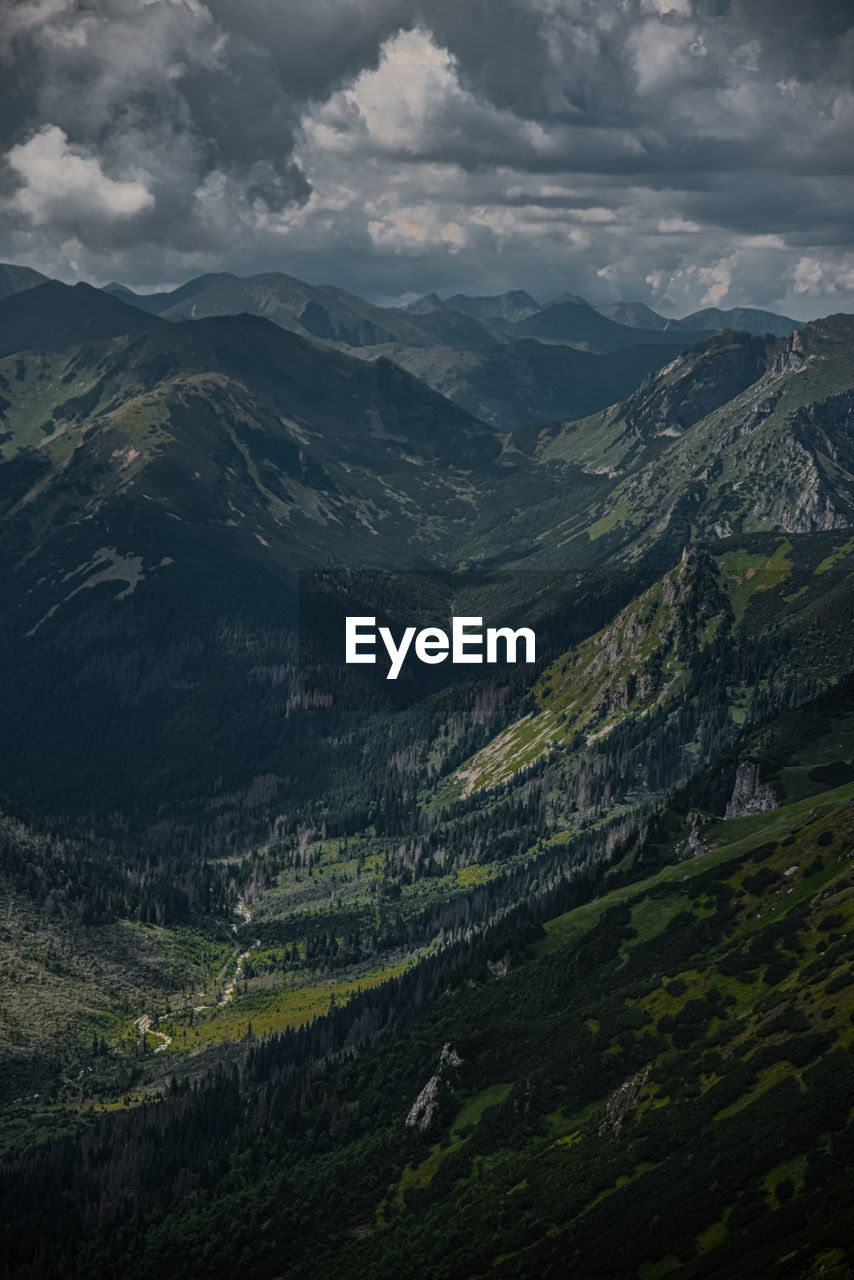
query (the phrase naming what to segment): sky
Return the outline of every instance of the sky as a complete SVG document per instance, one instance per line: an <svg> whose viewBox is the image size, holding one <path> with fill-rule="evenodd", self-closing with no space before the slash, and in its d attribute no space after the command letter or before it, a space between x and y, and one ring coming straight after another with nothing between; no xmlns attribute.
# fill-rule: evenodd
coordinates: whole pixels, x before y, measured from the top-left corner
<svg viewBox="0 0 854 1280"><path fill-rule="evenodd" d="M709 306L759 305L802 319L854 308L854 6L851 0L490 0L76 0L4 0L0 12L0 260L25 264L65 280L118 281L144 290L172 286L205 271L284 271L315 283L336 283L373 300L395 304L429 291L485 293L523 287L542 302L566 290L594 301L641 300L670 316Z"/></svg>

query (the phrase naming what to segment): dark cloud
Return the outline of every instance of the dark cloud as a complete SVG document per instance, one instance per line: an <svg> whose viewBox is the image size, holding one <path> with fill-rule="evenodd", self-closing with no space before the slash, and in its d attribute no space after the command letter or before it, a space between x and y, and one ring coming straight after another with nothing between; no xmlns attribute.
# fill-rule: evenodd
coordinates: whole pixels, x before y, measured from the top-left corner
<svg viewBox="0 0 854 1280"><path fill-rule="evenodd" d="M155 284L219 266L244 271L278 268L389 297L433 289L526 287L545 296L565 288L599 297L636 296L673 312L712 303L774 305L801 316L854 305L853 137L854 133L854 16L835 0L553 0L241 0L13 0L0 11L0 255L61 274Z"/></svg>

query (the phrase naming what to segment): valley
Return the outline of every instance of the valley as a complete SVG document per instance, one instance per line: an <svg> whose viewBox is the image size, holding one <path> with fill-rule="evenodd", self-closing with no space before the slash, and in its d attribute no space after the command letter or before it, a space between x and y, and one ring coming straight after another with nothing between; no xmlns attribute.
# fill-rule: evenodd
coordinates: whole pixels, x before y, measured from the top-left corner
<svg viewBox="0 0 854 1280"><path fill-rule="evenodd" d="M160 297L18 279L0 308L42 328L42 342L9 350L0 363L0 680L5 714L0 756L2 1188L9 1275L30 1280L45 1249L62 1276L312 1276L537 1276L569 1270L588 1277L737 1276L746 1257L757 1275L838 1276L851 1248L848 1196L851 885L854 828L852 316L835 315L795 328L766 312L720 332L712 310L682 321L509 294L387 308L274 273L268 277L205 276ZM537 662L495 669L409 668L380 692L351 680L327 637L351 604L389 624L448 625L454 615L537 627ZM614 1221L626 1224L619 1262L608 1242Z"/></svg>

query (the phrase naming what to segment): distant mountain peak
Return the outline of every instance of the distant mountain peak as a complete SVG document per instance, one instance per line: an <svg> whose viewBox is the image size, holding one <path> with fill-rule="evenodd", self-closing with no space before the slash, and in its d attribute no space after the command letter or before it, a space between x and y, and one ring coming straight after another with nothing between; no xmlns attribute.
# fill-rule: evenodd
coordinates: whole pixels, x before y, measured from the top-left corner
<svg viewBox="0 0 854 1280"><path fill-rule="evenodd" d="M443 307L447 310L454 310L481 320L500 319L513 323L517 323L540 310L540 305L528 292L521 290L511 290L498 295L480 296L472 296L460 293L452 295L444 300Z"/></svg>
<svg viewBox="0 0 854 1280"><path fill-rule="evenodd" d="M113 281L102 287L102 292L110 294L114 296L136 298L137 296L132 289L116 281Z"/></svg>
<svg viewBox="0 0 854 1280"><path fill-rule="evenodd" d="M761 335L768 333L782 338L801 326L801 322L780 314L751 307L736 307L726 310L718 308L705 308L680 318L667 318L654 311L646 303L621 301L598 306L594 309L600 314L626 327L649 330L668 331L713 332L727 329Z"/></svg>
<svg viewBox="0 0 854 1280"><path fill-rule="evenodd" d="M802 322L789 317L772 312L750 307L735 307L727 310L716 308L706 308L684 317L678 321L671 321L668 327L676 327L695 330L712 330L727 329L740 330L757 334L770 333L778 337L784 337L801 326Z"/></svg>
<svg viewBox="0 0 854 1280"><path fill-rule="evenodd" d="M585 308L592 309L591 305L585 298L570 292L564 292L551 299L545 306L546 309L558 305L567 304L571 304Z"/></svg>
<svg viewBox="0 0 854 1280"><path fill-rule="evenodd" d="M47 281L0 299L0 356L22 351L58 349L90 341L98 341L149 329L164 322L122 299L83 282L70 286L56 280Z"/></svg>
<svg viewBox="0 0 854 1280"><path fill-rule="evenodd" d="M0 299L31 289L47 282L49 278L41 273L29 267L6 263L0 263Z"/></svg>
<svg viewBox="0 0 854 1280"><path fill-rule="evenodd" d="M437 311L445 310L445 305L437 293L432 292L415 299L412 303L407 304L401 309L409 314L416 315L428 314Z"/></svg>
<svg viewBox="0 0 854 1280"><path fill-rule="evenodd" d="M629 327L653 330L665 330L668 325L668 320L653 310L645 303L636 301L632 302L621 301L597 306L595 309L598 313L618 323Z"/></svg>

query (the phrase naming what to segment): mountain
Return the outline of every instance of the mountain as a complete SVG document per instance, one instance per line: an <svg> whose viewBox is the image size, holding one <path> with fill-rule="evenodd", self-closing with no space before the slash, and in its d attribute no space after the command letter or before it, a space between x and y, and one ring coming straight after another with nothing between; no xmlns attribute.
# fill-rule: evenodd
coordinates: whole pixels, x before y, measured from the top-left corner
<svg viewBox="0 0 854 1280"><path fill-rule="evenodd" d="M639 329L620 324L601 314L582 300L554 302L523 320L515 328L520 335L546 342L560 342L584 344L588 350L615 351L629 346L652 343L671 342L673 335L657 329ZM691 345L703 335L686 331L680 333L687 345Z"/></svg>
<svg viewBox="0 0 854 1280"><path fill-rule="evenodd" d="M410 315L274 276L263 286L285 325L245 313L181 320L181 310L241 301L248 282L222 277L161 298L170 324L0 358L0 779L0 929L0 1251L9 1280L177 1277L461 1277L738 1280L745 1275L842 1280L853 1265L851 1071L854 791L854 316L828 316L784 337L723 330L674 353L669 331L597 354L516 334L561 307L616 344L624 327L570 298L521 322L489 321L481 349L456 351L436 336L482 322L452 310ZM396 686L341 664L342 618L369 615L394 633L466 617L536 630L535 663L410 666ZM471 414L368 345L349 353L287 328L324 325L333 333L403 333L382 347L479 408ZM498 431L480 419L605 396L631 374L629 395L583 416Z"/></svg>
<svg viewBox="0 0 854 1280"><path fill-rule="evenodd" d="M851 437L852 368L851 359L854 317L839 314L809 324L766 348L761 339L723 333L651 376L630 401L556 432L522 433L518 442L545 462L564 462L594 474L608 474L613 484L606 497L566 525L562 541L569 554L637 556L665 547L671 558L692 539L768 529L802 532L847 526L854 515L854 460Z"/></svg>
<svg viewBox="0 0 854 1280"><path fill-rule="evenodd" d="M854 520L854 462L850 437L852 317L814 322L783 341L720 333L670 362L625 402L574 423L527 428L503 437L384 358L372 363L313 344L257 318L242 316L172 324L147 333L1 363L4 534L0 551L5 597L3 667L8 722L1 767L28 803L122 807L118 747L105 758L105 747L133 721L139 781L133 807L150 820L154 794L166 792L153 761L163 746L150 729L151 698L169 695L175 748L186 754L198 717L212 715L205 683L218 670L224 716L232 698L259 718L235 774L234 791L248 788L252 777L281 774L272 763L299 726L281 714L292 698L290 676L279 691L251 688L250 668L294 669L293 574L309 567L569 569L602 566L639 575L674 562L691 540L768 530L790 533L843 529ZM209 815L222 723L186 771L195 822ZM73 752L65 731L49 732L60 706L68 728L88 719L87 749ZM229 635L233 626L259 635L252 660L209 635ZM108 660L96 640L106 626L115 629ZM305 767L318 770L317 759L302 746ZM232 622L218 621L226 592ZM93 703L88 685L103 691Z"/></svg>
<svg viewBox="0 0 854 1280"><path fill-rule="evenodd" d="M528 294L518 291L492 297L468 298L460 293L442 302L434 293L402 309L379 308L341 290L312 286L278 273L244 279L224 273L200 277L169 293L132 296L135 305L169 320L241 313L259 314L292 331L335 346L350 347L372 359L382 355L392 359L465 408L504 430L538 419L576 417L629 393L647 372L668 358L687 337L672 338L672 353L643 351L599 366L533 346L531 340L515 341L513 319L531 314L539 305ZM487 326L488 321L501 324L497 330ZM129 298L122 285L117 296Z"/></svg>
<svg viewBox="0 0 854 1280"><path fill-rule="evenodd" d="M555 916L523 950L477 957L468 973L471 988L451 991L441 1012L417 1027L427 1041L418 1055L416 1032L404 1041L411 1073L409 1093L393 1085L392 1052L379 1049L373 1059L389 1097L373 1144L339 1138L334 1166L342 1182L370 1148L381 1166L361 1192L343 1193L338 1231L324 1236L324 1253L296 1260L294 1274L302 1280L319 1265L332 1280L355 1274L494 1276L526 1280L553 1272L621 1280L668 1270L691 1278L789 1275L844 1274L854 1243L847 1203L853 1184L845 1153L853 1136L844 1082L850 1067L849 875L843 852L852 830L850 782L748 819L721 821L721 814L705 814L707 848L692 859L684 826L666 841L668 863L633 882L606 881L595 901ZM435 1082L433 1107L409 1110L419 1087ZM271 1228L285 1234L286 1224L269 1199ZM186 1218L175 1213L171 1230L177 1234Z"/></svg>
<svg viewBox="0 0 854 1280"><path fill-rule="evenodd" d="M439 311L450 310L484 320L502 320L513 324L540 310L540 305L527 291L515 290L498 295L484 296L472 296L460 293L454 294L443 300L434 292L423 296L406 305L403 310L409 314L424 315Z"/></svg>
<svg viewBox="0 0 854 1280"><path fill-rule="evenodd" d="M402 308L401 309L409 314L418 315L430 314L435 311L441 311L445 309L445 304L435 292L431 292L416 299Z"/></svg>
<svg viewBox="0 0 854 1280"><path fill-rule="evenodd" d="M492 431L388 361L366 362L307 341L257 317L239 316L155 326L154 331L105 344L91 343L69 353L46 354L3 369L5 456L20 463L31 457L40 469L39 503L49 501L55 483L66 497L78 477L90 516L114 494L135 495L145 486L150 500L167 501L166 494L144 484L149 468L169 484L174 484L172 450L183 476L195 518L228 519L219 468L229 469L221 448L238 468L244 498L265 522L286 521L289 532L288 555L300 557L298 528L319 553L325 539L352 559L359 544L374 559L386 537L372 526L371 508L385 526L396 509L405 522L418 522L442 494L454 506L464 471L492 464L502 448ZM191 482L197 468L205 482L196 487ZM110 456L119 460L104 470L99 463ZM385 549L398 548L399 529ZM384 488L384 478L403 488ZM406 496L412 483L422 492Z"/></svg>
<svg viewBox="0 0 854 1280"><path fill-rule="evenodd" d="M41 273L30 268L11 264L0 263L0 300L32 288L47 282L49 278Z"/></svg>
<svg viewBox="0 0 854 1280"><path fill-rule="evenodd" d="M473 296L457 293L443 300L433 292L400 308L377 307L333 285L314 286L278 271L244 278L223 272L202 275L173 290L141 295L113 282L104 291L151 313L170 319L187 319L245 312L263 316L304 336L348 346L374 346L391 342L411 346L448 345L473 348L491 345L503 337L516 337L515 326L527 324L520 335L548 341L579 342L600 350L615 350L638 343L662 340L651 335L678 330L690 344L706 332L729 328L785 336L799 326L796 320L752 308L706 309L679 320L666 320L642 303L614 303L595 308L575 294L562 293L544 307L522 289L491 296ZM642 329L644 337L630 337L621 330ZM615 329L601 323L600 318L616 323Z"/></svg>
<svg viewBox="0 0 854 1280"><path fill-rule="evenodd" d="M661 367L683 349L681 345L635 346L599 355L564 345L542 343L534 340L514 341L508 339L501 347L470 349L447 347L402 347L394 344L362 349L367 357L386 356L459 405L500 430L512 430L533 422L549 420L563 421L584 416L630 394L650 372Z"/></svg>
<svg viewBox="0 0 854 1280"><path fill-rule="evenodd" d="M569 303L588 308L591 304L584 298L578 295L568 291L564 291L549 301L546 305L549 307L565 303Z"/></svg>
<svg viewBox="0 0 854 1280"><path fill-rule="evenodd" d="M135 303L169 320L205 318L246 313L269 319L279 326L315 340L355 347L394 342L415 346L432 345L439 341L475 347L494 344L498 338L478 320L454 312L414 315L398 309L377 307L335 286L314 286L282 273L269 273L241 278L226 272L197 278L171 292L141 296Z"/></svg>
<svg viewBox="0 0 854 1280"><path fill-rule="evenodd" d="M618 302L595 307L599 313L619 324L631 327L652 330L665 330L672 323L642 302ZM739 328L735 325L723 325L719 327ZM695 327L702 328L702 324Z"/></svg>
<svg viewBox="0 0 854 1280"><path fill-rule="evenodd" d="M49 281L10 295L0 300L0 356L27 350L48 350L150 329L163 323L124 302L84 283L69 286L57 281Z"/></svg>
<svg viewBox="0 0 854 1280"><path fill-rule="evenodd" d="M459 768L456 777L464 793L501 784L544 757L559 760L565 785L581 811L588 806L590 755L601 741L606 753L621 760L620 775L609 780L612 803L629 803L650 788L645 770L650 757L664 762L677 714L683 750L695 766L709 760L708 741L746 716L750 721L761 718L764 689L794 689L806 670L817 688L829 686L854 657L843 620L851 595L851 547L843 532L830 535L750 535L686 549L677 565L640 593L601 630L556 657L537 682L529 710ZM820 650L815 649L816 631L822 635Z"/></svg>
<svg viewBox="0 0 854 1280"><path fill-rule="evenodd" d="M263 919L246 926L239 997L214 1011L148 1005L150 1030L138 1031L130 1005L120 1035L100 1036L82 1058L83 1085L69 1067L47 1101L13 1100L0 1180L11 1231L4 1252L13 1278L47 1254L57 1276L168 1275L180 1242L204 1240L211 1256L192 1258L192 1274L214 1277L241 1263L263 1278L280 1275L285 1246L290 1276L499 1276L522 1280L568 1271L615 1280L677 1271L695 1280L769 1274L843 1276L854 1249L850 1210L850 930L854 698L849 680L832 693L750 727L643 821L609 827L609 852L595 856L592 836L563 831L538 841L536 858L550 863L551 879L527 904L445 945L444 956L424 955L378 982L375 972L350 986L326 938L326 985L303 989L295 1021L269 1034L274 974L285 968L297 982L313 948ZM744 794L746 776L762 778L763 798L749 815L725 816L731 797ZM18 1146L27 1106L38 1120L39 1143ZM498 879L489 860L479 863L481 904ZM82 1101L89 1080L103 1110L90 1118ZM206 1026L236 1037L199 1043ZM347 862L327 850L341 887Z"/></svg>
<svg viewBox="0 0 854 1280"><path fill-rule="evenodd" d="M123 284L116 282L111 282L102 287L102 292L128 302L132 305L138 305L139 300L145 295L138 295L132 290Z"/></svg>
<svg viewBox="0 0 854 1280"><path fill-rule="evenodd" d="M518 546L520 505L549 491L535 464L519 455L510 492L502 437L389 361L367 362L307 341L257 317L239 316L163 325L147 333L0 362L0 501L3 515L0 566L4 604L3 676L9 731L0 747L4 777L23 800L58 811L134 809L152 822L172 790L162 773L169 759L186 821L195 821L213 800L216 778L233 775L242 790L257 776L297 777L274 762L290 750L317 774L316 758L285 743L302 731L291 714L295 693L297 571L317 567L450 567L459 563L464 547ZM224 759L222 742L234 733L235 718L253 726L251 748ZM125 784L129 732L138 782L129 798ZM250 674L257 668L290 672L273 686ZM209 748L198 745L198 725L206 720ZM72 745L83 720L89 725L78 747ZM248 648L231 637L255 634ZM178 769L176 752L195 763ZM211 705L211 678L221 692ZM62 729L49 731L61 709Z"/></svg>
<svg viewBox="0 0 854 1280"><path fill-rule="evenodd" d="M138 294L121 284L113 282L104 287L104 291L128 301L141 309L157 315L209 289L239 279L231 273L209 273L196 278L172 290L155 292L147 294Z"/></svg>
<svg viewBox="0 0 854 1280"><path fill-rule="evenodd" d="M773 331L770 312L702 312L695 331L682 321L667 321L637 304L615 304L626 323L618 322L615 307L595 309L578 296L564 293L543 308L525 291L474 297L459 293L443 300L433 292L401 308L380 308L333 286L314 286L278 272L243 278L225 272L200 276L175 290L149 295L135 295L120 285L107 286L106 292L166 320L189 319L244 313L260 315L295 333L335 346L354 349L371 358L385 354L464 407L501 429L513 429L540 418L576 418L613 402L632 391L642 376L674 354L678 343L691 346L709 331L743 318L748 331ZM596 355L661 344L671 347L658 356L643 350L606 368L561 360L531 346L532 339L542 347L562 343Z"/></svg>
<svg viewBox="0 0 854 1280"><path fill-rule="evenodd" d="M520 445L535 441L543 460L564 459L615 477L645 464L664 450L683 432L755 384L775 360L778 350L777 343L746 334L724 332L707 338L650 374L628 398L588 418L565 424L562 428L533 426L516 434Z"/></svg>
<svg viewBox="0 0 854 1280"><path fill-rule="evenodd" d="M600 314L620 324L645 330L701 332L726 330L743 331L758 335L771 334L778 337L785 337L801 326L801 322L775 313L748 307L739 307L726 310L715 308L706 308L679 319L668 319L655 312L644 303L634 302L619 302L596 307Z"/></svg>
<svg viewBox="0 0 854 1280"><path fill-rule="evenodd" d="M771 312L752 308L738 307L727 310L708 308L691 314L678 321L668 321L668 327L694 331L727 329L742 330L756 334L770 333L780 337L785 337L800 327L802 322Z"/></svg>
<svg viewBox="0 0 854 1280"><path fill-rule="evenodd" d="M499 319L515 324L540 310L540 304L529 294L522 290L512 290L496 296L471 296L463 294L455 294L444 300L443 307L486 320Z"/></svg>

